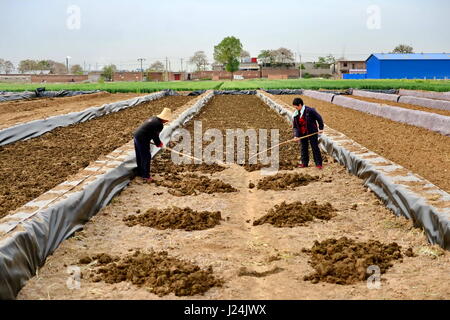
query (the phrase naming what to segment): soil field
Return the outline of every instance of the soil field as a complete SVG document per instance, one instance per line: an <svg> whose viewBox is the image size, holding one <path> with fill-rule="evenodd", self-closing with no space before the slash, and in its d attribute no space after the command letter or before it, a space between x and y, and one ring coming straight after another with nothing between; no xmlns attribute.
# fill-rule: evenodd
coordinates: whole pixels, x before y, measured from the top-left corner
<svg viewBox="0 0 450 320"><path fill-rule="evenodd" d="M165 106L174 110L190 101L192 97L178 96L167 97L114 113L79 124L56 129L39 137L25 141L21 141L8 145L0 147L0 217L32 200L44 192L67 180L69 176L88 166L90 162L97 160L100 156L108 154L132 139L132 133L141 123L151 116L159 113Z"/></svg>
<svg viewBox="0 0 450 320"><path fill-rule="evenodd" d="M383 104L385 105L396 106L408 109L422 111L432 113L434 113L446 116L450 116L450 111L431 108L429 108L402 103L390 101L371 98L355 96L351 95L353 96L349 96L349 97L360 100L370 102Z"/></svg>
<svg viewBox="0 0 450 320"><path fill-rule="evenodd" d="M182 171L174 170L157 156L154 160L153 175L158 181L165 180L171 175L181 178L191 175L190 171L232 185L238 192L190 194L179 196L168 193L172 189L156 183L146 184L136 180L86 224L84 229L60 245L34 278L29 281L19 294L18 299L187 299L217 299L450 299L450 255L439 248L428 245L423 232L412 227L409 221L395 216L380 203L373 193L367 191L360 179L347 173L345 168L329 160L321 171L313 167L302 169L294 167L279 172L283 174L295 173L318 178L309 180L296 187L279 190L279 183L264 191L256 187L264 177L258 169L233 164L224 169L185 167ZM193 119L202 120L204 130L211 128L223 130L227 128L278 128L290 138L292 134L290 127L283 119L254 96L217 96ZM379 265L381 276L380 289L369 289L366 279L369 274L360 271L372 264ZM66 284L69 279L68 267L78 266L81 273L80 288L71 290ZM284 153L289 161L298 161L298 150L296 145L290 154ZM183 221L172 220L166 213L171 211ZM191 122L186 128L192 132L193 126ZM330 266L330 258L337 262Z"/></svg>
<svg viewBox="0 0 450 320"><path fill-rule="evenodd" d="M82 95L72 97L50 98L44 98L29 100L20 100L0 103L0 129L8 128L16 124L47 118L51 116L59 115L74 112L81 111L91 107L100 106L104 104L109 103L126 100L144 95L145 94L127 93L121 93L113 94L106 92L101 92L92 94Z"/></svg>
<svg viewBox="0 0 450 320"><path fill-rule="evenodd" d="M326 125L341 132L360 144L388 159L420 175L445 191L450 193L450 137L445 136L422 128L400 123L322 101L304 96L301 97L307 105L316 108L323 117ZM295 95L287 95L285 96L277 96L277 98L291 105Z"/></svg>

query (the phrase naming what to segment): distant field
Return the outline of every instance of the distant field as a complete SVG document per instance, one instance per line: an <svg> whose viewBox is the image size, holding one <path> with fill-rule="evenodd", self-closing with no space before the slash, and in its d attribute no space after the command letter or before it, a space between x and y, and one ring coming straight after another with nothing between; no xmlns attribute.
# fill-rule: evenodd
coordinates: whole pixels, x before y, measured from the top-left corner
<svg viewBox="0 0 450 320"><path fill-rule="evenodd" d="M450 91L450 80L337 80L315 79L295 79L293 80L253 80L231 81L190 81L168 82L127 82L97 83L90 83L74 84L70 83L50 84L14 84L0 83L0 91L16 91L33 90L39 87L44 87L48 90L103 90L114 93L117 92L152 92L167 89L171 89L181 91L188 91L212 89L223 90L266 89L345 89L349 88L368 89L395 89L399 88L416 90L439 91Z"/></svg>

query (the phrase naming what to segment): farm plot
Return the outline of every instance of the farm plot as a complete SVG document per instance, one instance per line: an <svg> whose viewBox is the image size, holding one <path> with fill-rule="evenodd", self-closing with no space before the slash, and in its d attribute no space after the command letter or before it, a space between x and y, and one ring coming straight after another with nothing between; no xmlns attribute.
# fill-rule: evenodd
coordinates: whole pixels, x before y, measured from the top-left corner
<svg viewBox="0 0 450 320"><path fill-rule="evenodd" d="M358 143L388 159L420 175L447 192L450 192L450 138L428 130L378 117L308 97L301 96L306 104L317 109L323 117L325 124L343 133ZM295 96L277 96L277 98L291 105Z"/></svg>
<svg viewBox="0 0 450 320"><path fill-rule="evenodd" d="M410 222L394 215L382 205L372 193L362 186L361 180L348 174L345 168L329 160L322 171L313 168L299 169L292 165L281 171L277 179L291 181L290 177L296 174L306 177L299 186L288 183L275 183L272 188L261 188L270 184L258 182L269 181L259 170L249 166L230 165L225 168L188 165L177 171L164 153L155 157L152 172L158 182L178 177L181 181L193 174L220 181L235 188L235 192L215 193L172 194L173 187L157 183L143 184L136 180L86 224L85 229L62 243L35 277L29 281L19 294L18 299L170 299L186 297L197 299L387 299L448 299L450 295L449 280L450 256L438 247L428 245L421 231L413 228ZM222 130L233 128L280 128L281 141L292 137L289 123L254 96L217 96L193 119L202 121L202 130L213 128ZM381 287L373 291L367 287L365 269L370 265L380 263ZM68 267L79 266L81 274L80 287L74 290L67 287ZM281 151L286 161L298 161L298 145ZM194 125L191 121L186 127L192 134ZM329 270L334 277L328 278L323 270ZM332 254L328 258L321 253Z"/></svg>
<svg viewBox="0 0 450 320"><path fill-rule="evenodd" d="M125 93L113 94L106 92L100 92L87 95L81 95L72 97L50 98L42 98L29 101L20 100L0 103L0 129L8 128L16 124L46 118L52 116L64 114L84 110L90 107L99 106L109 103L126 100L140 96L145 94Z"/></svg>
<svg viewBox="0 0 450 320"><path fill-rule="evenodd" d="M352 94L351 98L364 101L382 104L383 105L387 107L390 106L396 106L408 109L422 111L432 113L434 113L446 116L450 116L450 111L424 107L408 104L391 101L377 99L373 98L354 96Z"/></svg>
<svg viewBox="0 0 450 320"><path fill-rule="evenodd" d="M165 107L175 109L190 101L191 97L176 96L167 97L101 117L84 123L56 129L40 137L0 147L0 217L4 216L46 191L67 180L69 176L74 174L100 157L109 153L132 139L132 133L145 119L160 112Z"/></svg>

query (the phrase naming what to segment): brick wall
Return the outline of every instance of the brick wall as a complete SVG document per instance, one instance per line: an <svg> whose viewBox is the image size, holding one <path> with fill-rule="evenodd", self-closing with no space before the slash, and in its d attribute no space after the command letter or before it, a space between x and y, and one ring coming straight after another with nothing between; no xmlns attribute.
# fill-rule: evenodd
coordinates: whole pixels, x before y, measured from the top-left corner
<svg viewBox="0 0 450 320"><path fill-rule="evenodd" d="M142 73L140 72L115 72L113 76L113 81L142 81Z"/></svg>
<svg viewBox="0 0 450 320"><path fill-rule="evenodd" d="M31 81L31 77L30 75L14 74L0 74L0 83L30 83Z"/></svg>
<svg viewBox="0 0 450 320"><path fill-rule="evenodd" d="M87 81L88 79L88 75L31 75L31 82L36 83L47 82L47 83L68 82L80 82Z"/></svg>
<svg viewBox="0 0 450 320"><path fill-rule="evenodd" d="M256 79L261 77L266 78L270 77L276 79L299 78L300 73L298 69L264 69L261 71L238 71L234 72L234 75L240 75L244 77L244 79ZM191 80L203 79L224 80L231 80L231 73L226 71L199 71L191 74Z"/></svg>

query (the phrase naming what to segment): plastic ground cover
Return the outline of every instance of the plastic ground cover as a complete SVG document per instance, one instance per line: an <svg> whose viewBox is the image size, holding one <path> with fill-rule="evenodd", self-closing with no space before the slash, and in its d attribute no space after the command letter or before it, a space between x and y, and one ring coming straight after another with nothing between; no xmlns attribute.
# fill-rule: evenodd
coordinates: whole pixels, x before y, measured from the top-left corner
<svg viewBox="0 0 450 320"><path fill-rule="evenodd" d="M45 97L47 98L62 97L68 97L80 95L96 93L101 92L100 90L80 91L71 91L67 90L55 91L45 91L35 90L34 92L30 91L18 92L0 92L0 102L29 99Z"/></svg>
<svg viewBox="0 0 450 320"><path fill-rule="evenodd" d="M412 190L407 184L411 182L420 182L427 187L426 194L438 197L444 203L450 200L450 195L428 181L412 173L401 176L388 174L404 168L368 150L339 132L327 127L324 134L320 138L320 147L347 168L349 172L359 177L364 181L364 185L371 189L396 215L402 215L414 221L415 226L423 228L430 243L437 244L450 251L450 208L438 208L432 205L420 194ZM275 101L269 96L260 91L256 95L292 123L293 112L283 105ZM348 151L345 146L350 144L353 149L361 150L360 152ZM388 165L380 165L380 163L391 163Z"/></svg>
<svg viewBox="0 0 450 320"><path fill-rule="evenodd" d="M36 120L29 122L18 124L14 126L0 130L0 146L37 137L55 129L55 128L67 126L74 124L80 123L134 106L150 101L161 98L167 95L175 95L178 93L168 90L151 94L122 101L102 105L102 106L89 108L82 111L49 117L50 118Z"/></svg>
<svg viewBox="0 0 450 320"><path fill-rule="evenodd" d="M408 90L404 89L400 89L398 94L402 96L409 96L426 98L450 101L450 92L442 92L424 91Z"/></svg>
<svg viewBox="0 0 450 320"><path fill-rule="evenodd" d="M358 100L344 95L334 95L330 93L326 93L315 91L305 90L304 95L340 106L353 109L362 112L392 120L398 122L404 123L437 132L443 135L450 136L450 117L429 112L420 111L416 110L412 110L394 106L382 106L382 104Z"/></svg>
<svg viewBox="0 0 450 320"><path fill-rule="evenodd" d="M433 109L446 110L450 110L450 93L417 92L410 90L400 90L398 94L383 93L364 90L352 90L352 94L356 96L372 98L391 101L404 103L414 105L425 107ZM440 98L442 100L436 100Z"/></svg>
<svg viewBox="0 0 450 320"><path fill-rule="evenodd" d="M109 161L98 161L91 167L85 168L96 172L103 166L105 173L88 175L79 181L74 181L61 184L48 192L53 194L62 188L66 188L66 194L62 193L60 197L40 203L28 203L27 207L39 206L43 208L33 213L23 212L8 216L0 221L0 299L14 299L27 280L34 276L39 268L45 263L46 257L56 250L60 243L78 231L82 229L83 225L103 207L107 205L117 193L126 187L135 173L136 161L132 140L127 145L117 149L108 156ZM213 92L209 91L198 97L194 103L188 109L183 112L162 131L160 137L167 144L173 132L180 126L191 119L213 96ZM161 149L152 148L152 157ZM82 189L77 191L70 191L75 188Z"/></svg>

